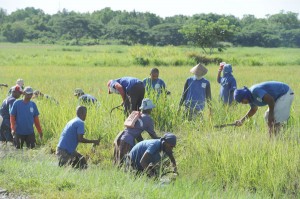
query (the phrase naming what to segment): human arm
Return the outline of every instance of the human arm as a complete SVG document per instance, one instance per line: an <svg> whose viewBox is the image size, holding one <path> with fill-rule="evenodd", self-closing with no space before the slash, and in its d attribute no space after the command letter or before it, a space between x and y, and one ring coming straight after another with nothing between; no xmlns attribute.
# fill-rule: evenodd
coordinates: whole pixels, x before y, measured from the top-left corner
<svg viewBox="0 0 300 199"><path fill-rule="evenodd" d="M14 115L10 115L10 119L11 131L12 136L16 135L15 134L16 128L15 122L16 124L16 117Z"/></svg>
<svg viewBox="0 0 300 199"><path fill-rule="evenodd" d="M173 155L173 153L169 154L167 154L172 164L173 168L173 172L176 173L177 173L177 168L176 161Z"/></svg>
<svg viewBox="0 0 300 199"><path fill-rule="evenodd" d="M236 126L241 126L246 119L251 117L257 112L258 108L257 106L255 106L251 107L251 108L244 117L239 120L238 120L235 122Z"/></svg>
<svg viewBox="0 0 300 199"><path fill-rule="evenodd" d="M77 135L78 139L78 142L85 143L92 143L96 145L99 145L100 139L96 140L90 140L83 137L83 134L79 134Z"/></svg>
<svg viewBox="0 0 300 199"><path fill-rule="evenodd" d="M115 88L120 94L123 100L123 104L125 102L126 98L126 94L122 86L122 85L117 82L116 82L114 86Z"/></svg>
<svg viewBox="0 0 300 199"><path fill-rule="evenodd" d="M218 71L217 78L217 82L220 83L221 77L221 72L223 71L224 63L225 62L221 62L219 66L220 66Z"/></svg>
<svg viewBox="0 0 300 199"><path fill-rule="evenodd" d="M212 114L211 101L212 97L211 96L211 90L210 83L208 83L206 87L206 92L205 90L206 94L206 99L209 110L210 116Z"/></svg>
<svg viewBox="0 0 300 199"><path fill-rule="evenodd" d="M6 84L2 84L1 82L0 87L2 86L7 87L9 86Z"/></svg>
<svg viewBox="0 0 300 199"><path fill-rule="evenodd" d="M273 128L273 127L275 123L274 112L275 102L274 98L270 95L269 94L265 94L263 98L262 99L264 102L268 104L269 108L268 123L268 125L270 129Z"/></svg>
<svg viewBox="0 0 300 199"><path fill-rule="evenodd" d="M184 87L184 88L181 99L179 105L179 107L182 106L182 105L186 98L188 87L188 81L186 81Z"/></svg>
<svg viewBox="0 0 300 199"><path fill-rule="evenodd" d="M40 117L36 116L34 118L34 123L37 130L39 134L40 139L44 138L43 137L43 135L40 123L39 118Z"/></svg>

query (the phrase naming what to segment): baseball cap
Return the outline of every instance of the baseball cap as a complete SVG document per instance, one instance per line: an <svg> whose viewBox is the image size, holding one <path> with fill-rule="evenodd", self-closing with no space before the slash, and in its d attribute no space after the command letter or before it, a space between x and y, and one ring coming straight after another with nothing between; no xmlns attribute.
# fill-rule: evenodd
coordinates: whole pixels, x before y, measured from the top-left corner
<svg viewBox="0 0 300 199"><path fill-rule="evenodd" d="M29 86L27 87L25 87L23 93L29 94L33 94L33 89Z"/></svg>
<svg viewBox="0 0 300 199"><path fill-rule="evenodd" d="M176 137L173 133L168 132L164 134L163 139L168 143L174 146L176 146L176 142L177 138Z"/></svg>
<svg viewBox="0 0 300 199"><path fill-rule="evenodd" d="M85 94L84 93L84 91L80 88L76 88L74 91L74 96L79 95Z"/></svg>
<svg viewBox="0 0 300 199"><path fill-rule="evenodd" d="M14 92L18 92L22 93L23 92L22 88L18 85L15 86L11 88L13 89L10 91Z"/></svg>

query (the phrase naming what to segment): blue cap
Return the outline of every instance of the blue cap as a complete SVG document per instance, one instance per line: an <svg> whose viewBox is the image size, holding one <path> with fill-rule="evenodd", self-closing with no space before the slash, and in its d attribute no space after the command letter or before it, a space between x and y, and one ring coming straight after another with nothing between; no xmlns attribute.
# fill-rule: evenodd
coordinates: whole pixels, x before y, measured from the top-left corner
<svg viewBox="0 0 300 199"><path fill-rule="evenodd" d="M168 133L164 134L163 139L164 140L168 143L174 146L176 146L176 142L177 138L176 137L173 133L167 132Z"/></svg>
<svg viewBox="0 0 300 199"><path fill-rule="evenodd" d="M250 103L251 101L251 95L252 97L251 93L247 87L245 87L241 89L236 89L234 92L234 98L239 104L243 99L247 99Z"/></svg>
<svg viewBox="0 0 300 199"><path fill-rule="evenodd" d="M229 64L225 64L223 68L223 73L227 74L228 73L232 73L232 66Z"/></svg>

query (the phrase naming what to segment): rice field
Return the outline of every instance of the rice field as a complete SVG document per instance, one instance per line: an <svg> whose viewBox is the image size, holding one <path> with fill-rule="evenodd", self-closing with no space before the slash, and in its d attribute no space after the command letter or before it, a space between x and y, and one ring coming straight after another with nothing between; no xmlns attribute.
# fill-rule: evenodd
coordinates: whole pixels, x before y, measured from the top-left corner
<svg viewBox="0 0 300 199"><path fill-rule="evenodd" d="M232 122L242 117L250 108L246 105L237 105L225 109L218 99L219 87L216 80L218 68L218 63L207 65L208 71L206 77L211 83L213 101L212 116L205 110L203 120L187 121L181 113L177 113L179 102L185 81L192 74L188 71L197 63L187 55L194 53L201 53L201 49L188 47L112 46L101 46L79 47L37 45L29 44L13 44L1 43L0 48L0 82L13 86L18 78L23 78L26 85L38 90L55 98L60 104L56 105L46 100L34 100L40 112L40 119L45 138L35 150L16 151L6 146L0 146L0 186L10 192L24 194L32 198L133 198L205 198L299 198L300 160L299 134L300 130L300 102L297 94L300 89L298 74L300 74L300 50L288 48L265 49L261 48L230 48L223 53L212 55L232 64L238 87L247 86L264 81L273 80L285 82L292 87L296 95L292 106L291 117L284 130L277 138L269 139L263 115L267 107L260 108L254 117L249 120L241 127L230 127L215 130L214 125ZM146 177L136 178L119 170L112 165L113 139L123 128L124 117L121 111L115 110L110 115L110 110L121 103L121 97L117 95L108 95L106 84L108 80L126 76L131 76L143 79L149 76L152 67L160 68L160 76L165 82L172 94L164 98L159 98L152 115L158 136L169 130L178 136L178 144L174 152L178 165L179 175L173 184L163 185ZM75 109L79 102L73 95L74 88L81 88L87 93L96 97L100 103L99 107L88 107L85 137L92 139L101 137L100 145L94 150L90 144L79 144L78 151L87 156L90 167L85 171L79 171L68 168L59 168L54 153L61 132L67 122L75 116ZM0 88L0 100L5 99L8 88ZM147 66L137 62L141 58L150 62ZM142 137L149 138L145 132Z"/></svg>

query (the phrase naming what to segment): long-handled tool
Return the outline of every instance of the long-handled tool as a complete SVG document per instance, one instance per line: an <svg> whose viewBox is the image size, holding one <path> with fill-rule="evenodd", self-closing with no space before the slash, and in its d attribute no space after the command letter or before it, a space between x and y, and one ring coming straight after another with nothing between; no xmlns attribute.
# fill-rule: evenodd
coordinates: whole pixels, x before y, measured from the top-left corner
<svg viewBox="0 0 300 199"><path fill-rule="evenodd" d="M112 108L110 112L110 116L114 110L117 109L121 110L120 107L124 105L122 104L121 104L117 106Z"/></svg>
<svg viewBox="0 0 300 199"><path fill-rule="evenodd" d="M230 123L226 124L216 125L213 127L218 128L222 128L230 126L237 126L236 123Z"/></svg>

